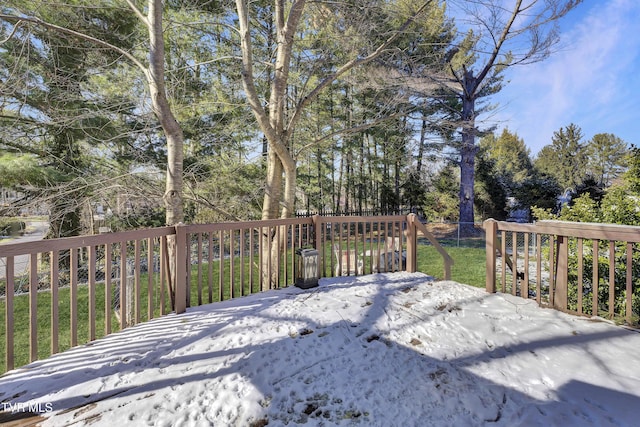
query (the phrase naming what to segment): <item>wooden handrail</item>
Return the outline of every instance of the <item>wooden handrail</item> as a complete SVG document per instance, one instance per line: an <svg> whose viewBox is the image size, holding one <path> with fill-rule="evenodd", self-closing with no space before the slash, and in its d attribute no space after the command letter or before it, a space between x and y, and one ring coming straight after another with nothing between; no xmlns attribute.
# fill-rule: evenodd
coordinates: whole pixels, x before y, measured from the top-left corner
<svg viewBox="0 0 640 427"><path fill-rule="evenodd" d="M451 266L453 265L454 261L447 252L440 244L435 237L417 218L416 214L409 214L408 217L408 222L414 226L422 235L424 235L435 248L442 257L444 264L444 276L445 280L451 280Z"/></svg>
<svg viewBox="0 0 640 427"><path fill-rule="evenodd" d="M628 324L637 323L637 313L633 313L634 305L634 256L637 252L640 241L640 227L614 224L586 223L547 220L529 224L520 224L489 219L483 224L486 234L486 291L496 293L498 256L502 256L502 289L504 293L507 287L505 278L509 261L513 264L510 269L512 277L511 292L524 298L535 298L539 304L546 304L559 310L582 315L604 316L610 319L623 319ZM532 265L536 270L535 287L530 289L528 271L531 254L533 258ZM524 262L524 273L522 277L518 274L516 260ZM511 261L505 251L509 237L511 241ZM524 243L518 245L517 238L524 234ZM535 236L534 246L529 244L529 236ZM541 244L543 237L548 241L543 251ZM603 274L599 266L608 269L608 275ZM606 295L601 295L603 286L607 287ZM590 267L592 274L588 276L584 274ZM541 270L548 276L542 280ZM519 253L525 256L524 260L518 258ZM593 241L588 246L584 240ZM617 302L623 298L624 304ZM589 300L584 297L590 293ZM499 243L501 237L502 250Z"/></svg>

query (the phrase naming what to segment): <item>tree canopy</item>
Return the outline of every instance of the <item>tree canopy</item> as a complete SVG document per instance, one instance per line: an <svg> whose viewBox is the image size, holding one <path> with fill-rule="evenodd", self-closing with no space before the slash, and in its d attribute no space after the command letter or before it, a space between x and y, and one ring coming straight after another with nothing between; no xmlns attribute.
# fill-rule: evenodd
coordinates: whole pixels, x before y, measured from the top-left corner
<svg viewBox="0 0 640 427"><path fill-rule="evenodd" d="M478 164L481 216L504 210L501 201L537 181L523 141L506 131L497 137L479 129L476 120L486 106L479 102L501 88L504 68L546 58L557 38L555 23L579 1L519 2L509 12L490 2L459 3L368 0L332 3L302 1L170 2L129 0L125 2L71 0L60 3L7 0L0 8L0 166L3 171L0 187L15 189L67 222L53 228L70 235L87 229L86 218L100 205L113 214L119 226L156 223L159 211L165 211L165 223L287 217L298 211L388 211L405 207L424 211L433 218L469 220L451 211L472 204L478 147L485 157ZM600 137L599 161L584 167L608 183L620 174L615 139ZM131 213L149 216L147 222L126 218ZM530 25L513 25L526 12ZM477 146L476 137L486 134L486 141ZM450 165L457 164L461 171L455 174Z"/></svg>

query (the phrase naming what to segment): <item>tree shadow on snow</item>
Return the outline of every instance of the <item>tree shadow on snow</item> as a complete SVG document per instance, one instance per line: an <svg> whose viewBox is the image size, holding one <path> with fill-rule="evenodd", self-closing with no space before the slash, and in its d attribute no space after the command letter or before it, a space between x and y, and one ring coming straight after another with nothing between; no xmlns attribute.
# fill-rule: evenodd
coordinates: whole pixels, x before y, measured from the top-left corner
<svg viewBox="0 0 640 427"><path fill-rule="evenodd" d="M5 402L40 402L50 404L59 417L76 421L106 419L114 398L122 401L119 411L131 411L132 420L150 405L154 405L154 416L171 421L170 417L189 418L189 412L200 410L206 420L221 420L224 414L229 425L296 425L314 421L316 425L359 424L368 426L479 425L550 425L569 424L592 425L634 425L640 415L640 397L576 380L551 388L547 398L535 398L524 391L473 372L498 358L568 345L581 345L625 336L631 332L612 327L604 332L517 343L444 358L429 356L430 347L441 343L428 341L428 329L458 314L469 304L481 302L488 293L466 300L428 305L430 283L426 276L385 274L324 280L320 287L307 290L288 288L192 309L181 315L170 315L124 330L100 340L29 365L0 378L0 401ZM234 410L242 403L248 412ZM199 393L192 392L197 382Z"/></svg>

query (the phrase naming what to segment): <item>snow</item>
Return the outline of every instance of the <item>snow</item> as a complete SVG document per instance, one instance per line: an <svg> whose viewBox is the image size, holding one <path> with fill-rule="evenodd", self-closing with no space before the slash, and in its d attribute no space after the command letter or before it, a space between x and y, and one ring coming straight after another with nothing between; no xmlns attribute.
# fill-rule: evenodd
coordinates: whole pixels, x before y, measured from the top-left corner
<svg viewBox="0 0 640 427"><path fill-rule="evenodd" d="M392 273L322 280L319 287L305 290L292 287L190 309L186 313L161 317L13 371L0 378L0 400L8 411L28 407L39 409L46 419L42 425L273 426L471 426L476 425L525 426L613 426L638 425L640 410L640 334L602 321L574 316L538 307L535 302L503 294L486 294L484 290L449 281L436 282L422 273Z"/></svg>

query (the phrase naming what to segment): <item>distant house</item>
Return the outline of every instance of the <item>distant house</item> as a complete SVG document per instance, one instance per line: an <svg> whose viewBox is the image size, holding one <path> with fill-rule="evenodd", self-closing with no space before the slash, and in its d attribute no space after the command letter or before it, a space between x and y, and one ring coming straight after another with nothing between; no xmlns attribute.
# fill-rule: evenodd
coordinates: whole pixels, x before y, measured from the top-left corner
<svg viewBox="0 0 640 427"><path fill-rule="evenodd" d="M47 210L45 206L32 203L25 203L26 194L16 190L4 188L0 188L0 216L26 216L45 215L47 214Z"/></svg>

